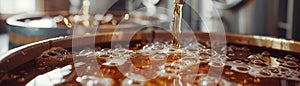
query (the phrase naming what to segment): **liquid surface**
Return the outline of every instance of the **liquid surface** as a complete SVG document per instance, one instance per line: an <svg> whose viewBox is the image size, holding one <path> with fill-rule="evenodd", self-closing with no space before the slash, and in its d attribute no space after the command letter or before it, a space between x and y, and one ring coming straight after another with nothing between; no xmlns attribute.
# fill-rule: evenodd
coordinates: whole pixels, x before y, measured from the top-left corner
<svg viewBox="0 0 300 86"><path fill-rule="evenodd" d="M13 71L7 72L1 71L1 85L29 85L33 86L46 85L52 85L63 86L68 85L79 86L83 85L114 86L160 86L164 85L168 86L173 85L181 85L185 86L189 85L202 86L208 86L212 85L225 86L256 85L263 86L267 85L278 86L282 85L293 86L299 85L300 80L299 65L298 58L292 53L281 51L280 54L273 52L280 52L275 50L256 47L235 45L231 45L223 49L223 53L220 54L206 46L197 42L181 45L180 51L173 51L171 43L161 42L155 42L144 45L140 48L133 48L130 50L118 47L119 48L98 48L93 51L95 49L85 49L79 52L72 54L65 49L56 47L44 52L41 56L32 61L27 63ZM90 69L93 65L89 65L89 61L93 61L92 58L97 58L98 66L101 72ZM73 63L72 55L84 59ZM85 74L81 71L93 71L92 74ZM221 74L221 78L213 77L217 74Z"/></svg>

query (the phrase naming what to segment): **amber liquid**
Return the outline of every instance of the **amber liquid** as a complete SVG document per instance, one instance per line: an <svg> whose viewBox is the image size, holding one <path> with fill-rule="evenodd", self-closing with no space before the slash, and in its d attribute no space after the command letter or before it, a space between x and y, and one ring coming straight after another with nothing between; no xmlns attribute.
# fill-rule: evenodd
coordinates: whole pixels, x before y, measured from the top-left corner
<svg viewBox="0 0 300 86"><path fill-rule="evenodd" d="M159 56L153 57L155 56L142 53L131 54L131 58L126 60L124 64L118 65L117 63L103 64L111 61L108 59L119 58L115 57L111 58L110 55L118 54L122 52L118 51L102 55L95 55L97 58L98 66L102 72L96 72L92 75L96 77L102 76L101 77L109 78L106 83L112 83L109 85L118 86L124 85L161 86L181 85L185 86L189 85L196 86L201 86L203 79L210 69L212 67L207 60L214 55L211 51L206 52L204 48L197 58L186 57L187 54L183 52L178 55L173 55L171 51L167 54L153 54ZM220 81L212 84L220 86L237 86L241 85L252 86L264 86L268 85L277 86L283 85L292 86L296 86L300 83L299 70L300 66L298 58L300 55L295 53L275 50L257 47L243 46L229 46L227 49L227 62L222 73L222 77ZM49 80L49 82L42 83L40 84L51 83L57 86L67 86L65 85L80 86L85 84L89 81L97 81L97 78L90 78L86 79L80 75L75 71L72 55L63 48L53 48L48 51L46 51L39 57L35 60L27 63L11 71L5 72L3 69L0 73L1 80L0 85L3 86L26 85L30 81L34 82L34 86L39 86L39 85L41 78L37 78L37 76L50 76L44 74L58 69L62 72L55 72L54 76L61 75L61 77L43 77L43 80ZM145 75L144 78L151 74L159 73L159 74L147 81L131 80L120 71L127 72L131 72L138 74ZM82 56L89 62L91 57ZM82 66L80 70L87 70L88 67ZM183 66L194 62L198 63L188 66ZM72 66L73 67L65 70L66 65ZM207 84L208 83L215 80L206 79ZM131 53L123 52L123 56ZM137 68L132 70L129 68L134 66ZM104 51L97 50L98 54ZM100 84L95 82L95 85L102 85ZM53 83L58 80L60 80L60 82ZM137 50L142 48L133 48ZM179 48L183 50L187 48ZM160 73L163 69L164 73ZM108 49L113 51L115 49ZM65 71L72 71L69 73ZM142 43L141 46L145 46ZM113 80L113 83L109 82ZM188 49L190 51L194 51L189 49Z"/></svg>
<svg viewBox="0 0 300 86"><path fill-rule="evenodd" d="M181 3L175 3L173 14L172 25L171 23L171 28L173 35L174 35L171 43L172 43L172 48L177 49L181 48L180 47L180 41L179 37L181 33L181 24L182 14L182 10L183 4Z"/></svg>

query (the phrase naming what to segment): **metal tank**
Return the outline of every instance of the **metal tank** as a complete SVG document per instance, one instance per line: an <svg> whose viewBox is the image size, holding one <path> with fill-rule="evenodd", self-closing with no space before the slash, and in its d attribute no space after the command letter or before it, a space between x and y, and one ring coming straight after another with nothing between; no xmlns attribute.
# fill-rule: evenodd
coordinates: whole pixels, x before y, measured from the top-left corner
<svg viewBox="0 0 300 86"><path fill-rule="evenodd" d="M242 34L246 34L263 35L275 36L276 35L278 12L278 0L213 0L213 3L217 9L219 9L222 19L223 22L227 31L230 32Z"/></svg>

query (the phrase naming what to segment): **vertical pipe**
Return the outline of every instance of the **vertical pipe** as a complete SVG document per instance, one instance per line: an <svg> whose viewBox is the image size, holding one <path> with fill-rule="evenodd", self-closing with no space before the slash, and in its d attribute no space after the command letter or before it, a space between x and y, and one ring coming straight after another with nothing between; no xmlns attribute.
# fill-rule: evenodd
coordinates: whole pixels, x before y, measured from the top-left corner
<svg viewBox="0 0 300 86"><path fill-rule="evenodd" d="M286 37L291 39L293 34L292 35L293 31L292 28L293 30L293 17L294 11L293 13L294 9L294 0L288 0L287 15L287 25L286 23L287 27L286 25L287 32Z"/></svg>

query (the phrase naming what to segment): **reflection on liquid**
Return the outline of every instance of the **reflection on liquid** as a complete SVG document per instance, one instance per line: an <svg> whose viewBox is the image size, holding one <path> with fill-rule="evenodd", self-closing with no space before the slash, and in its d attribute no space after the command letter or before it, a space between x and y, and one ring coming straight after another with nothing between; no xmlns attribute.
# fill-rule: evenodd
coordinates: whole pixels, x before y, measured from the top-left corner
<svg viewBox="0 0 300 86"><path fill-rule="evenodd" d="M56 84L61 83L65 81L64 79L64 75L65 76L71 73L72 66L71 65L67 65L67 66L60 68L58 68L44 74L38 76L33 79L28 83L27 82L26 86L54 86Z"/></svg>

